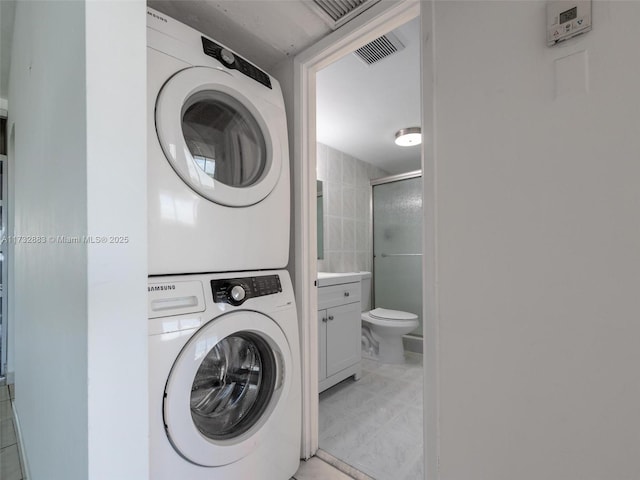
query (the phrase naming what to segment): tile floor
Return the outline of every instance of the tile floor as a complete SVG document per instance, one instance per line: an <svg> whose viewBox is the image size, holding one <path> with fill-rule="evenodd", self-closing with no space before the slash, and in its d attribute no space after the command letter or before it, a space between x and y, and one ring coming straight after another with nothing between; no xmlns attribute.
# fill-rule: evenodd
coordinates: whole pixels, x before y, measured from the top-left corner
<svg viewBox="0 0 640 480"><path fill-rule="evenodd" d="M13 389L13 385L2 385L0 388L0 479L5 480L23 480L23 475L19 455L19 450L16 433L13 420L11 401L14 397Z"/></svg>
<svg viewBox="0 0 640 480"><path fill-rule="evenodd" d="M422 355L407 351L407 362L403 365L387 365L368 359L363 359L363 374L359 381L348 379L322 393L320 397L319 430L320 448L377 480L413 480L423 478L424 467L423 463L422 406L423 388Z"/></svg>

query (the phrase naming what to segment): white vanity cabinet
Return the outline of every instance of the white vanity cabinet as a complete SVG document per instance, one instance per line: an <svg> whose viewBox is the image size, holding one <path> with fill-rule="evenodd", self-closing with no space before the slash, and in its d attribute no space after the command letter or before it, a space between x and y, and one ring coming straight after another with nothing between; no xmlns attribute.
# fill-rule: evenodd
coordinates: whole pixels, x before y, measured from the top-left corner
<svg viewBox="0 0 640 480"><path fill-rule="evenodd" d="M352 274L341 277L333 275L328 282L319 275L318 291L319 367L319 388L320 392L351 376L358 380L361 374L361 305L360 301L361 287L359 275Z"/></svg>

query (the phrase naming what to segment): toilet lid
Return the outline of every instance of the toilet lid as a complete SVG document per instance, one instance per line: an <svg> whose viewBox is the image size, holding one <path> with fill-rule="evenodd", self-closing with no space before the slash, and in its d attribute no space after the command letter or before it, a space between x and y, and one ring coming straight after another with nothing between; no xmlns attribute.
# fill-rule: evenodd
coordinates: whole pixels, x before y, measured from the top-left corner
<svg viewBox="0 0 640 480"><path fill-rule="evenodd" d="M386 320L412 320L417 319L417 315L407 312L393 310L381 308L377 308L369 312L369 315L374 318Z"/></svg>

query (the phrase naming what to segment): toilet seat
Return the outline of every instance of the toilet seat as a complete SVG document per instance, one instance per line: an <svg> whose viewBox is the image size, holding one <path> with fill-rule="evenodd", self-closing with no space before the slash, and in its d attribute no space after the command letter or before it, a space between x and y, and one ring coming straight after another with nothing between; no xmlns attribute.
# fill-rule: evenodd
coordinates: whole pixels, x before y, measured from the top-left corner
<svg viewBox="0 0 640 480"><path fill-rule="evenodd" d="M377 319L386 320L409 320L418 319L417 315L408 312L393 310L382 308L375 308L369 312L370 316Z"/></svg>
<svg viewBox="0 0 640 480"><path fill-rule="evenodd" d="M418 319L417 315L411 313L381 308L377 308L369 312L362 313L361 319L372 324L384 327L398 327L396 328L409 327L416 328L418 324Z"/></svg>

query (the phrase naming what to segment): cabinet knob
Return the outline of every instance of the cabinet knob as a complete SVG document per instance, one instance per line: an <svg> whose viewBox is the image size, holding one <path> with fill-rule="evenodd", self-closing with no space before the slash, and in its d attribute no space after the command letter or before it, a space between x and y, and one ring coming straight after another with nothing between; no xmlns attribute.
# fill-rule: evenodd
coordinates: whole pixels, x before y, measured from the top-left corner
<svg viewBox="0 0 640 480"><path fill-rule="evenodd" d="M332 321L333 319L334 321L334 317L333 315L329 315L328 320Z"/></svg>
<svg viewBox="0 0 640 480"><path fill-rule="evenodd" d="M347 291L345 291L344 294L345 297L349 297L350 293Z"/></svg>
<svg viewBox="0 0 640 480"><path fill-rule="evenodd" d="M326 323L327 322L327 318L325 317L324 317L321 319L323 320L321 321Z"/></svg>

